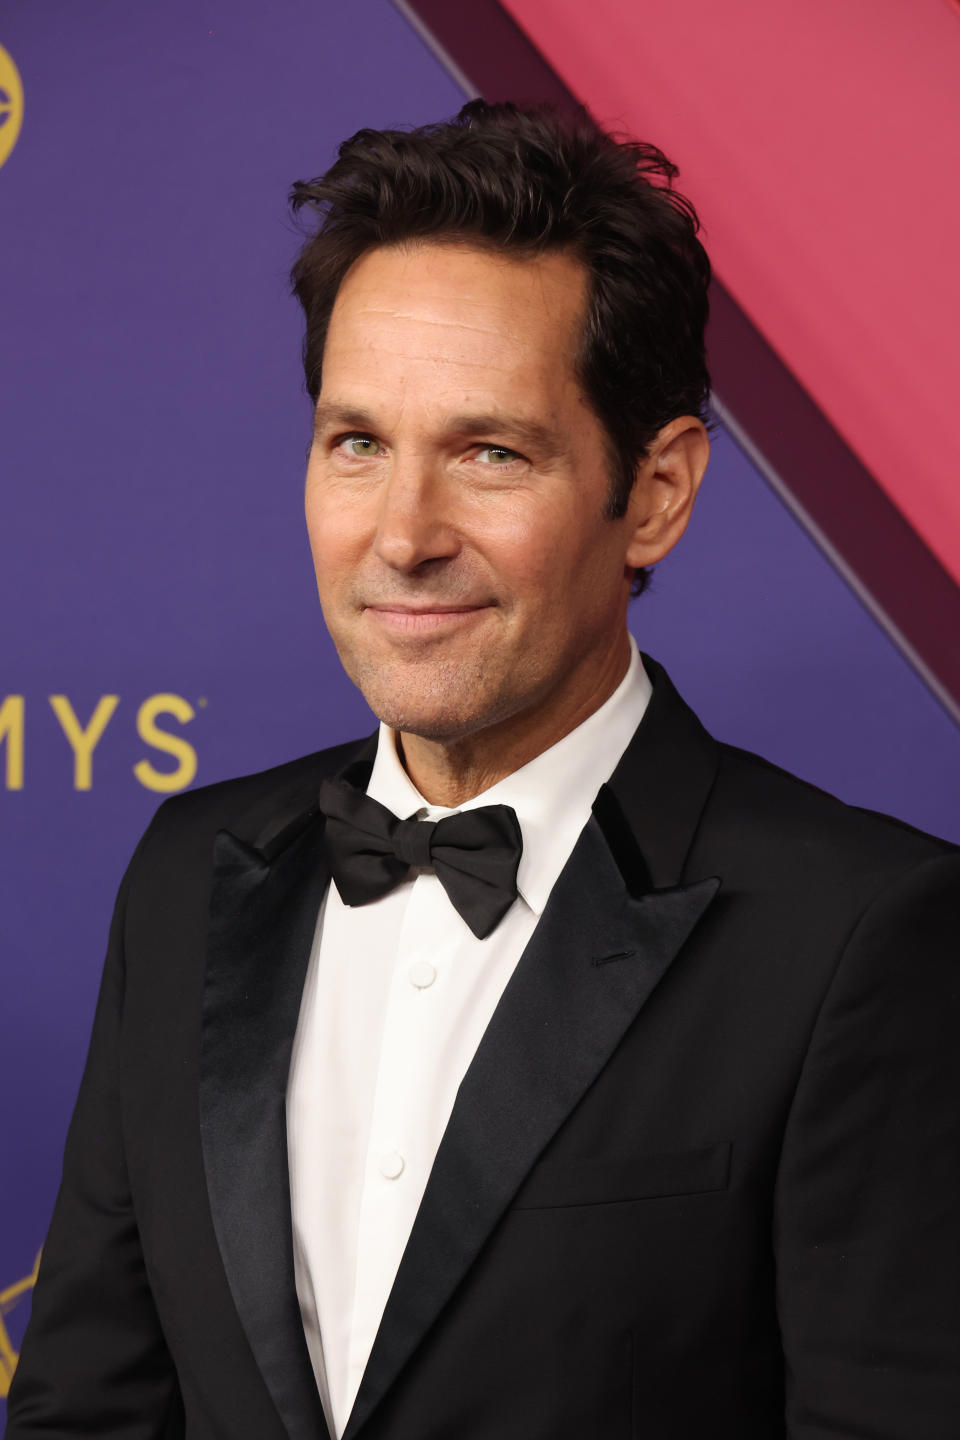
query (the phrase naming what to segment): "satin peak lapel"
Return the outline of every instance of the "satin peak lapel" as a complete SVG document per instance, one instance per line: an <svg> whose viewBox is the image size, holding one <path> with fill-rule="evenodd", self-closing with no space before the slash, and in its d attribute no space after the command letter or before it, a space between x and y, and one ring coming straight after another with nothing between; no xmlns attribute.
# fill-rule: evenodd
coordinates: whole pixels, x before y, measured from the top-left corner
<svg viewBox="0 0 960 1440"><path fill-rule="evenodd" d="M309 810L260 850L224 830L216 838L204 1004L200 1091L202 1145L213 1223L231 1291L254 1356L292 1440L319 1440L328 1434L304 1335L295 1287L286 1137L285 1098L291 1051L319 907L329 878L322 847L322 818Z"/></svg>
<svg viewBox="0 0 960 1440"><path fill-rule="evenodd" d="M587 824L496 1010L462 1084L405 1251L343 1440L354 1440L459 1285L536 1159L603 1067L720 888L717 878L632 898L597 819Z"/></svg>

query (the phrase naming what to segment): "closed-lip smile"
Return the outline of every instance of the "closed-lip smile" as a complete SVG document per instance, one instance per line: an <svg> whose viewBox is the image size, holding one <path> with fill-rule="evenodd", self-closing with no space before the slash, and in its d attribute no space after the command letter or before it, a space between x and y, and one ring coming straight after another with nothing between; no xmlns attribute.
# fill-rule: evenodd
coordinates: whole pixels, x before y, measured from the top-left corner
<svg viewBox="0 0 960 1440"><path fill-rule="evenodd" d="M490 607L486 604L454 604L435 602L404 603L400 602L385 602L366 605L365 609L375 616L378 622L396 632L412 634L423 634L430 631L452 628L465 622Z"/></svg>

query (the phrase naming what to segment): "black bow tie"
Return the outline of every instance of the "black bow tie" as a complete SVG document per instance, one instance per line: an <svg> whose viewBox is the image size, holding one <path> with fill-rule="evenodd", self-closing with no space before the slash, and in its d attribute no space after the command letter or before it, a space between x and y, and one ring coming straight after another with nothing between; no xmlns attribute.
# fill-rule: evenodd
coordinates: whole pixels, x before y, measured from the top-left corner
<svg viewBox="0 0 960 1440"><path fill-rule="evenodd" d="M522 834L514 809L503 805L486 806L444 817L438 821L403 820L345 780L325 780L320 787L319 804L326 817L327 851L334 880L345 904L359 905L389 892L404 879L411 867L432 867L455 908L476 936L483 940L493 931L517 895L516 877L522 850Z"/></svg>

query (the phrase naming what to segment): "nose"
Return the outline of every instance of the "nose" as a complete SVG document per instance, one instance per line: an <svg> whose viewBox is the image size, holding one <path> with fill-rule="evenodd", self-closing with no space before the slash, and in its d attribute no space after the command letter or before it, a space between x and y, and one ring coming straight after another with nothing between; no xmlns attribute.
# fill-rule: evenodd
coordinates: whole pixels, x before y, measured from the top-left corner
<svg viewBox="0 0 960 1440"><path fill-rule="evenodd" d="M409 458L402 461L395 460L380 492L374 547L376 555L392 569L409 575L431 562L449 559L458 553L461 543L452 512L453 500L450 487L425 458Z"/></svg>

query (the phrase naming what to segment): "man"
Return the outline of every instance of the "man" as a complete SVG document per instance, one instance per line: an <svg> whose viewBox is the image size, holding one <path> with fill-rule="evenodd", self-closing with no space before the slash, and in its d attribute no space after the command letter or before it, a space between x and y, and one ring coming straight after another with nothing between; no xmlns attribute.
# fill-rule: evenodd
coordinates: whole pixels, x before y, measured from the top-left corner
<svg viewBox="0 0 960 1440"><path fill-rule="evenodd" d="M636 654L624 623L630 591L682 535L707 459L703 338L709 268L670 165L654 148L614 142L586 122L474 102L453 123L409 133L359 132L326 177L294 192L323 216L294 270L307 321L305 371L316 409L305 502L323 612L345 667L381 721L378 737L166 802L142 841L120 890L89 1059L10 1411L9 1437L450 1440L948 1439L960 1431L960 1150L957 1145L960 857L950 845L840 802L708 736L655 663Z"/></svg>

